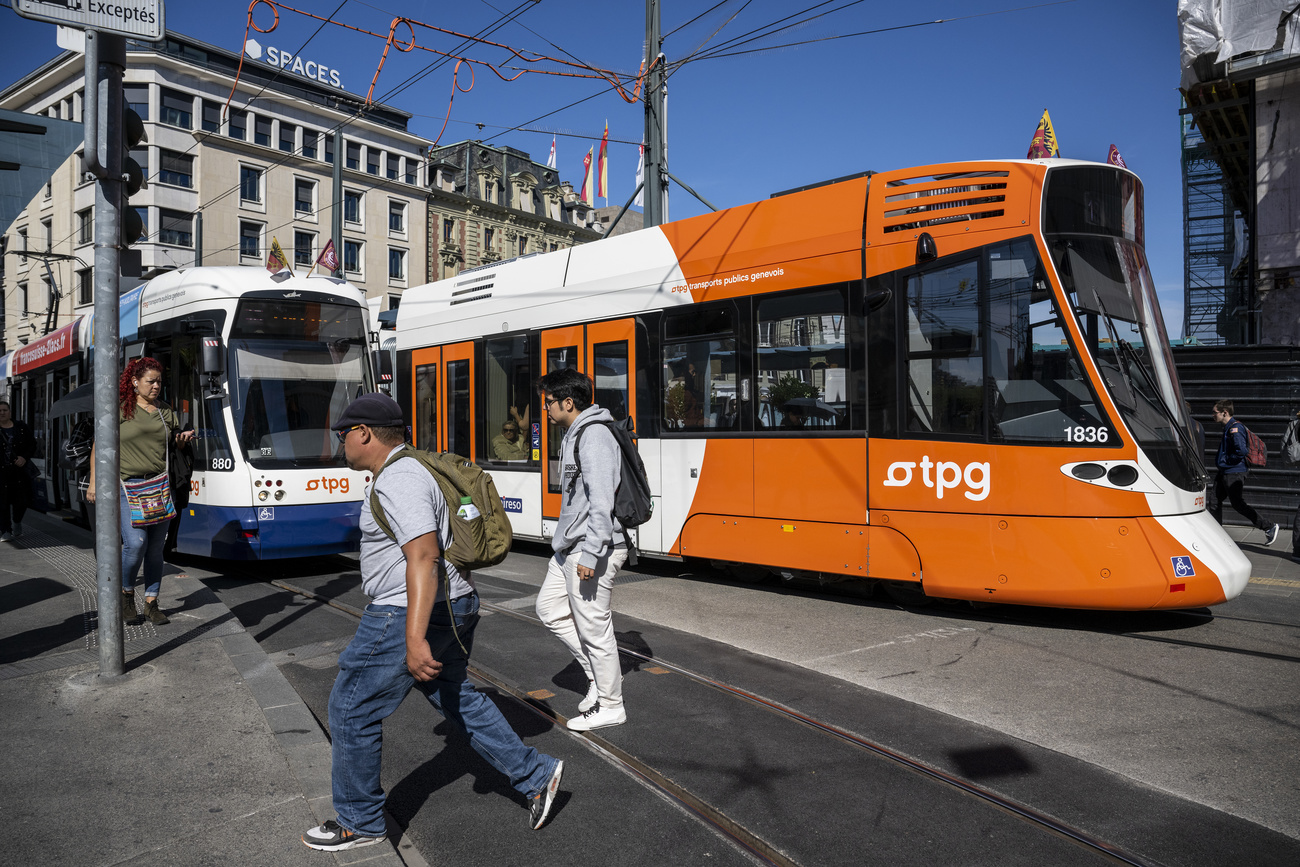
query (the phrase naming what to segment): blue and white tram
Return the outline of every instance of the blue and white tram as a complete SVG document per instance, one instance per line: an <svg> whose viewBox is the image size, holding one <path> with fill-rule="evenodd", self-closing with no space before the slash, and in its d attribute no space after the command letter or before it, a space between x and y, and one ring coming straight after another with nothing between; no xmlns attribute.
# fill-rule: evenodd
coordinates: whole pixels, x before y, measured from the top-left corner
<svg viewBox="0 0 1300 867"><path fill-rule="evenodd" d="M163 274L138 288L134 306L124 302L121 317L124 356L150 355L159 359L166 372L163 397L197 433L192 445L194 465L188 504L181 508L176 548L183 553L227 559L277 559L358 550L360 501L367 475L349 470L329 424L352 398L376 388L368 349L369 315L362 290L334 278L275 275L252 267L200 267Z"/></svg>

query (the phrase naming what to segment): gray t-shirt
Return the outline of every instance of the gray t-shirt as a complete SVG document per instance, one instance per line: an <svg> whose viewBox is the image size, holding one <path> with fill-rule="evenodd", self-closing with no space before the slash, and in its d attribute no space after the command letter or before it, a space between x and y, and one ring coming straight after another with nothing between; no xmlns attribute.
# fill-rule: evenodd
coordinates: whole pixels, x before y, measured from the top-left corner
<svg viewBox="0 0 1300 867"><path fill-rule="evenodd" d="M413 459L402 458L389 466L378 477L378 499L387 520L396 537L396 542L384 533L373 516L370 505L371 486L367 486L362 501L360 527L362 535L360 561L364 592L377 604L407 607L406 562L401 546L427 533L437 532L441 550L445 551L452 541L451 526L446 502L434 478L425 467ZM451 599L473 591L472 583L460 575L455 566L440 557L440 561L450 578ZM444 598L446 585L440 578L436 602Z"/></svg>

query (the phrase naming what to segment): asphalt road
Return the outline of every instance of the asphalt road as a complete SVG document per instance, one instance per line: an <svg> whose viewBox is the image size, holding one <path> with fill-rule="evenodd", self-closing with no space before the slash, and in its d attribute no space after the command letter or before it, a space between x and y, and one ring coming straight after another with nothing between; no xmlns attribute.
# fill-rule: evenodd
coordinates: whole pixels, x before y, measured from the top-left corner
<svg viewBox="0 0 1300 867"><path fill-rule="evenodd" d="M546 550L522 545L503 565L475 576L487 612L477 634L473 662L515 691L535 695L532 707L503 692L494 698L526 741L566 761L565 783L552 821L540 833L527 830L523 802L414 692L385 726L385 780L391 813L430 863L713 864L754 862L733 837L754 841L778 864L1086 864L1113 860L1068 833L1113 846L1139 864L1300 864L1300 759L1297 754L1300 594L1286 585L1252 585L1240 599L1212 610L1140 615L957 606L907 609L890 602L777 585L741 585L706 567L651 561L621 576L615 590L616 625L624 657L629 723L599 732L599 743L570 735L545 714L572 715L583 685L575 664L532 615L532 600L544 570ZM339 557L208 575L205 579L276 662L323 725L337 657L356 625L344 608L364 606L354 559ZM731 838L672 797L680 789L736 826ZM639 760L655 777L630 771L616 756ZM753 697L802 714L803 720L776 713ZM195 576L213 564L195 560Z"/></svg>

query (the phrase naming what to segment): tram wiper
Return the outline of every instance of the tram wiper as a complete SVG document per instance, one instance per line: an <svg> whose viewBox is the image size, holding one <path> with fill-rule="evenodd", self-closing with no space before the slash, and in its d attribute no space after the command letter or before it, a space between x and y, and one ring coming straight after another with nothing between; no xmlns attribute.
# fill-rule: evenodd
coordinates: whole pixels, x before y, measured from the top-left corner
<svg viewBox="0 0 1300 867"><path fill-rule="evenodd" d="M1124 355L1141 373L1154 398L1146 398L1146 402L1157 407L1160 414L1169 423L1177 438L1181 447L1187 449L1189 453L1196 455L1196 446L1191 440L1190 433L1160 397L1160 391L1156 383L1141 361L1140 357L1129 341L1119 340L1116 344ZM1205 481L1207 475L1200 461L1193 461L1194 466L1199 467L1196 472L1199 481Z"/></svg>

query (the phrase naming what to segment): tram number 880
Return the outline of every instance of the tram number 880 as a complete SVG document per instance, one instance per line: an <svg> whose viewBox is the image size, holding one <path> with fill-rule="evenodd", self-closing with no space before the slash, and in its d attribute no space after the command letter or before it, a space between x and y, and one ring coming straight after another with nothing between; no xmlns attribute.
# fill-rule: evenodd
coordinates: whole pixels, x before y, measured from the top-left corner
<svg viewBox="0 0 1300 867"><path fill-rule="evenodd" d="M229 457L213 457L211 460L211 469L218 471L228 471L233 469L233 458Z"/></svg>
<svg viewBox="0 0 1300 867"><path fill-rule="evenodd" d="M1109 430L1104 427L1073 426L1064 428L1066 442L1090 442L1106 443L1109 438Z"/></svg>

